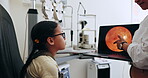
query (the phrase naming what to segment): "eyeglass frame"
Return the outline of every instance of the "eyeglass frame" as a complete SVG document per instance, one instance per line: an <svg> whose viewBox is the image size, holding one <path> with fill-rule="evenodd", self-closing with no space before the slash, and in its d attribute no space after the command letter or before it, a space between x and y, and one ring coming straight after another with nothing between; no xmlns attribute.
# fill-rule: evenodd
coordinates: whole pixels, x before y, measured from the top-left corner
<svg viewBox="0 0 148 78"><path fill-rule="evenodd" d="M61 35L64 39L66 37L65 32L57 34L56 34L51 37L53 37Z"/></svg>

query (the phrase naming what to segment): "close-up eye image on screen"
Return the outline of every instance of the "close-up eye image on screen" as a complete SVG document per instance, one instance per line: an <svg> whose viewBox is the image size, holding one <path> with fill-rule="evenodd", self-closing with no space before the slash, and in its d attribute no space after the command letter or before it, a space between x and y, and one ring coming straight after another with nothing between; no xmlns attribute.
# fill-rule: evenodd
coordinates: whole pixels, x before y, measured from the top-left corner
<svg viewBox="0 0 148 78"><path fill-rule="evenodd" d="M130 32L127 28L120 26L118 27L114 27L110 29L107 33L105 38L105 42L108 48L113 51L117 52L121 52L123 50L120 50L115 46L118 45L113 43L117 40L118 40L118 35L119 35L126 40L127 43L131 43L132 39L132 36Z"/></svg>
<svg viewBox="0 0 148 78"><path fill-rule="evenodd" d="M131 59L127 53L128 52L122 51L124 50L119 50L117 47L117 46L118 45L113 43L117 40L119 40L118 35L120 35L127 43L131 43L132 42L132 38L135 32L139 27L139 24L126 24L124 25L112 25L104 26L100 26L99 31L98 50L98 54L110 57L111 58L118 59L120 60L131 61Z"/></svg>

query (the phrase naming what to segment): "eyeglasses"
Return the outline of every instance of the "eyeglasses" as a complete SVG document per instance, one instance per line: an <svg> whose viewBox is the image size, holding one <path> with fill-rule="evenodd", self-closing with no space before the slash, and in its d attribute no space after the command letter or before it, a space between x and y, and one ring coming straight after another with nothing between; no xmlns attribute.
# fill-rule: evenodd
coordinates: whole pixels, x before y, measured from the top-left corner
<svg viewBox="0 0 148 78"><path fill-rule="evenodd" d="M60 35L64 38L65 38L65 33L61 33L59 34L53 35L53 37Z"/></svg>

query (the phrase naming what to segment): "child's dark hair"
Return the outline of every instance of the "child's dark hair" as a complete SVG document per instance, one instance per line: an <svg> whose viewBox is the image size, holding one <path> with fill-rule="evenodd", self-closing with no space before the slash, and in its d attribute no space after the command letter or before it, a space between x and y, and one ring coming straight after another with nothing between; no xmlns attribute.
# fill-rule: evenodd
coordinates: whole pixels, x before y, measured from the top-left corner
<svg viewBox="0 0 148 78"><path fill-rule="evenodd" d="M31 35L31 36L33 43L33 47L32 51L29 56L20 73L20 78L24 78L26 74L27 70L28 65L29 66L33 59L34 59L43 54L43 52L47 52L48 50L46 46L47 39L48 37L52 37L53 36L55 32L55 28L56 28L58 24L56 22L50 21L42 21L38 23L32 28Z"/></svg>

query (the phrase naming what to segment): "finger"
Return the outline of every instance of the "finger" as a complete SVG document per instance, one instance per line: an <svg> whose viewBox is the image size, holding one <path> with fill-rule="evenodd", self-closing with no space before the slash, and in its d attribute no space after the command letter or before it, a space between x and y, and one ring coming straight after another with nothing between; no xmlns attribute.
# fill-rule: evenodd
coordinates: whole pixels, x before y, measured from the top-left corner
<svg viewBox="0 0 148 78"><path fill-rule="evenodd" d="M118 42L116 41L112 44L116 44Z"/></svg>
<svg viewBox="0 0 148 78"><path fill-rule="evenodd" d="M119 35L118 36L118 37L121 41L123 38Z"/></svg>
<svg viewBox="0 0 148 78"><path fill-rule="evenodd" d="M112 44L116 44L119 40L117 40Z"/></svg>

